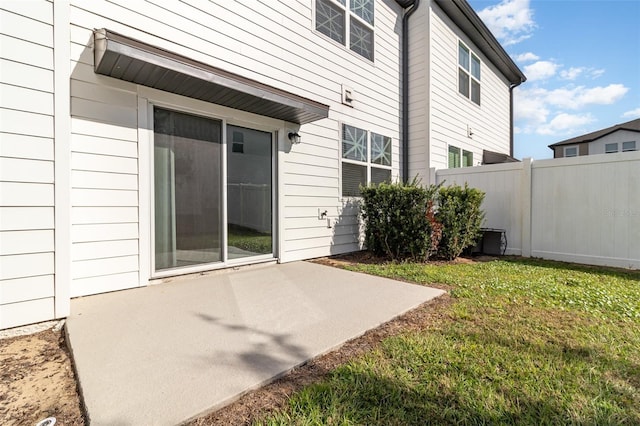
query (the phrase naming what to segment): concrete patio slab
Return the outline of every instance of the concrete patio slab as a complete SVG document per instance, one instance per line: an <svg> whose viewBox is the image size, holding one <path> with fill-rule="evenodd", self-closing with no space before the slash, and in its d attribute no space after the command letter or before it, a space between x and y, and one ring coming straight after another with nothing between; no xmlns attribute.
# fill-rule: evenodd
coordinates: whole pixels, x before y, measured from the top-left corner
<svg viewBox="0 0 640 426"><path fill-rule="evenodd" d="M439 290L400 282L306 262L256 267L179 280L173 282L72 300L71 314L66 323L68 338L75 363L83 399L92 425L153 425L176 424L230 403L244 393L260 386L310 359L327 352L349 340L443 293Z"/></svg>

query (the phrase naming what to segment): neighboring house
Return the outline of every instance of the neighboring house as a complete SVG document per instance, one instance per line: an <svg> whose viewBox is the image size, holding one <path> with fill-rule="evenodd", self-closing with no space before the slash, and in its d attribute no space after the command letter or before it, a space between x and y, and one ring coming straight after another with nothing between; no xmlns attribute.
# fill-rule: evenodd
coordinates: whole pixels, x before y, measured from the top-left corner
<svg viewBox="0 0 640 426"><path fill-rule="evenodd" d="M362 247L357 205L358 185L419 175L428 181L430 168L477 164L484 150L510 154L510 88L525 79L464 0L444 1L339 0L257 1L150 0L144 3L121 0L22 1L0 0L0 329L69 315L70 298L142 286L173 276L261 262L286 262L358 250ZM408 56L403 56L403 28L410 31ZM403 80L403 57L411 59L410 77ZM403 101L409 101L410 114L403 114Z"/></svg>
<svg viewBox="0 0 640 426"><path fill-rule="evenodd" d="M634 120L576 137L548 145L554 152L554 158L570 157L599 154L623 152L635 151L640 149L640 119Z"/></svg>

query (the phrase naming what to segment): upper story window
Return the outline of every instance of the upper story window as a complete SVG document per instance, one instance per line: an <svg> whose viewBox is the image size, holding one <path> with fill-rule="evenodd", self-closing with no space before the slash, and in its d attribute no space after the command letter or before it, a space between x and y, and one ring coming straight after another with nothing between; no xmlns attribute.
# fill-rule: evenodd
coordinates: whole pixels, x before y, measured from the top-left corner
<svg viewBox="0 0 640 426"><path fill-rule="evenodd" d="M618 143L609 143L605 144L605 153L614 153L618 152Z"/></svg>
<svg viewBox="0 0 640 426"><path fill-rule="evenodd" d="M479 106L481 102L481 63L479 58L463 43L459 42L458 54L459 58L458 74L459 80L459 93L468 98Z"/></svg>
<svg viewBox="0 0 640 426"><path fill-rule="evenodd" d="M365 186L370 183L377 184L384 182L391 182L392 169L391 164L391 138L349 125L343 124L342 129L342 196L360 196L360 185Z"/></svg>
<svg viewBox="0 0 640 426"><path fill-rule="evenodd" d="M564 157L574 157L578 156L578 147L576 146L571 146L569 147L564 147Z"/></svg>
<svg viewBox="0 0 640 426"><path fill-rule="evenodd" d="M630 141L628 142L623 142L622 145L622 152L635 151L636 151L636 141Z"/></svg>
<svg viewBox="0 0 640 426"><path fill-rule="evenodd" d="M349 47L353 51L367 59L373 61L374 57L374 0L316 0L316 30L324 34L339 43Z"/></svg>

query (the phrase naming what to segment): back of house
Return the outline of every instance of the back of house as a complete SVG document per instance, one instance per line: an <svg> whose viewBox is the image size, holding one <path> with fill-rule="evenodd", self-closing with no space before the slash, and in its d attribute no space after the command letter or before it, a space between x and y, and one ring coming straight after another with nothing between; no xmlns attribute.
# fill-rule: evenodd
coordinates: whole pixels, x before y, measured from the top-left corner
<svg viewBox="0 0 640 426"><path fill-rule="evenodd" d="M430 166L475 165L485 149L509 155L509 87L514 77L502 75L509 66L492 64L496 57L477 34L469 38L459 26L464 17L450 18L441 1L394 1L390 0L204 1L197 0L132 2L122 0L0 1L0 329L68 316L71 298L143 286L170 277L263 262L289 262L362 249L361 226L358 216L359 185L402 179L403 89L412 101L404 154L410 159L409 175L419 174L428 180ZM413 22L409 32L412 42L407 58L413 68L409 86L403 86L402 30L406 22ZM418 12L410 21L406 14L414 7Z"/></svg>

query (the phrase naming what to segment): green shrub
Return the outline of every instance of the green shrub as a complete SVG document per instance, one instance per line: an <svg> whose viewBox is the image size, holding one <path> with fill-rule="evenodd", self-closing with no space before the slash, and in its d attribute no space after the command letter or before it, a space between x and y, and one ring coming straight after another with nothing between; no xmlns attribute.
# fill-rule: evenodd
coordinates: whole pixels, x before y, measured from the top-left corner
<svg viewBox="0 0 640 426"><path fill-rule="evenodd" d="M390 184L386 183L361 188L363 200L362 211L362 217L365 223L365 235L367 248L375 254L381 256L385 256L394 260L408 260L425 261L436 251L440 236L440 228L436 221L433 211L434 200L438 187L432 185L428 189L418 185L415 179L412 183L407 184L397 183Z"/></svg>
<svg viewBox="0 0 640 426"><path fill-rule="evenodd" d="M484 213L480 208L485 195L482 191L470 187L465 183L464 189L457 185L439 188L437 195L438 208L436 214L436 219L442 226L442 236L438 250L438 256L450 260L454 259L461 254L463 250L476 244L481 235L480 229L484 218Z"/></svg>

